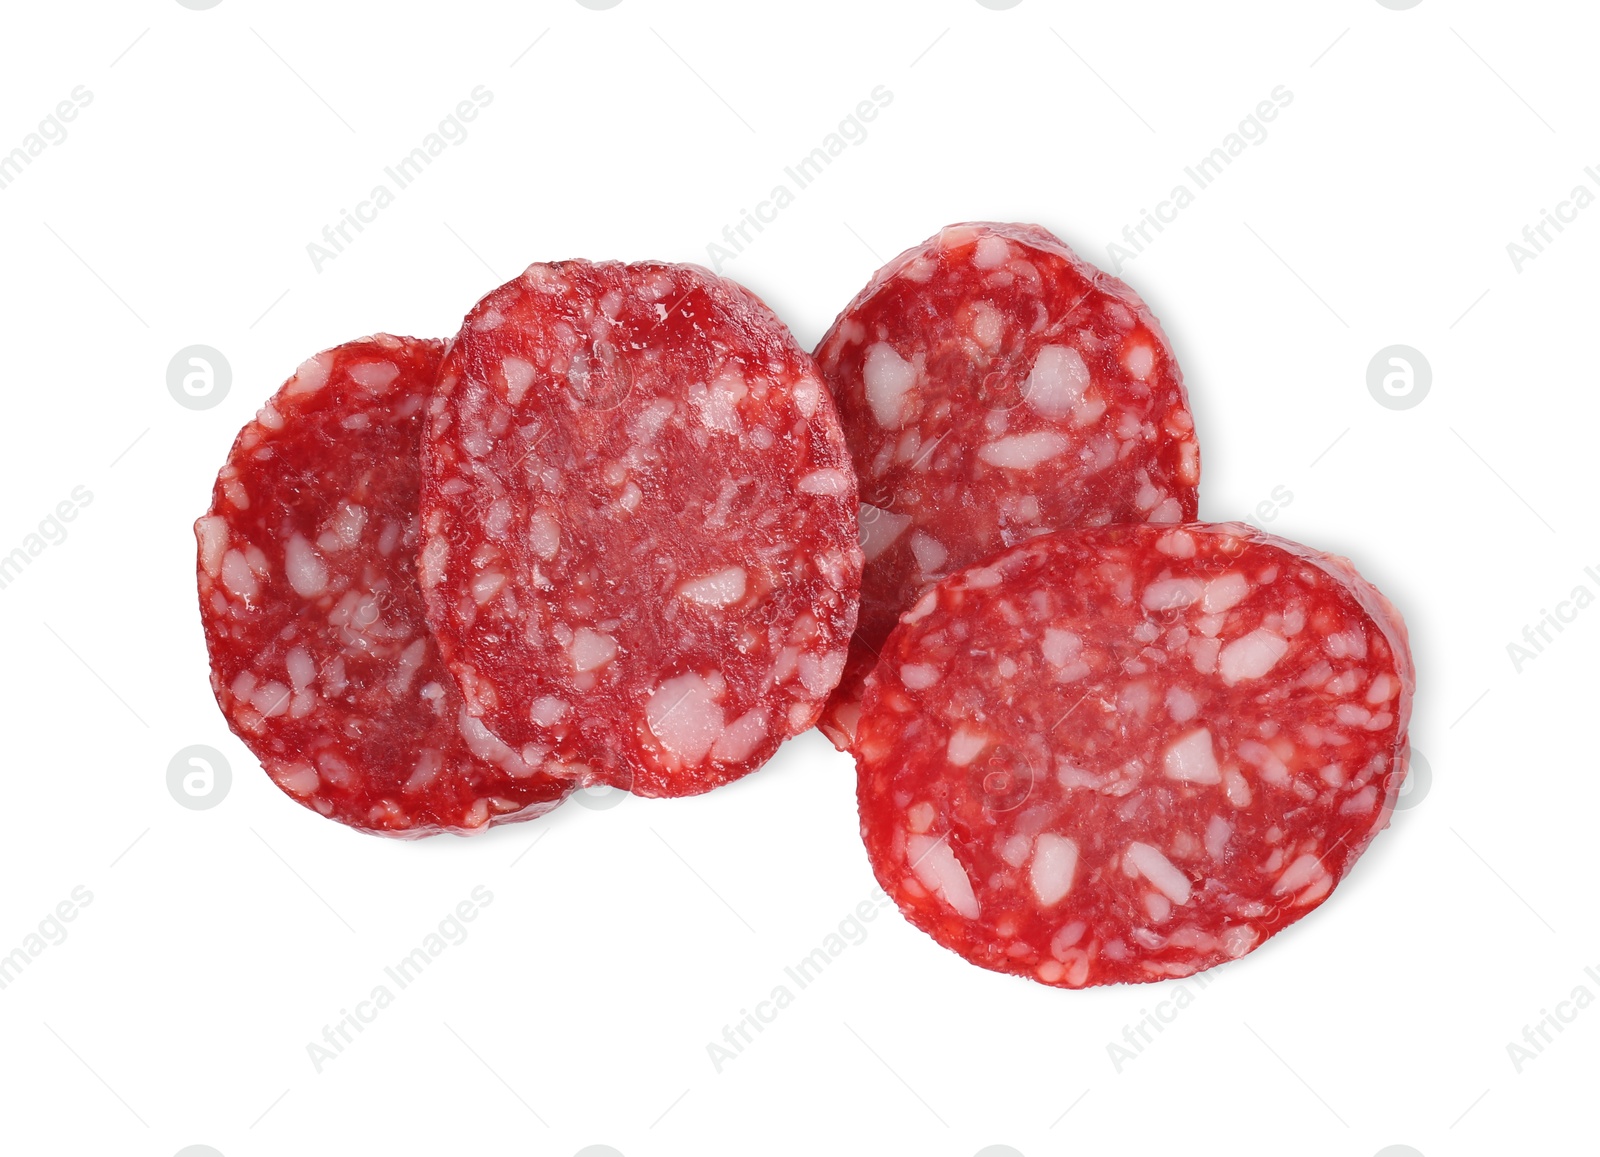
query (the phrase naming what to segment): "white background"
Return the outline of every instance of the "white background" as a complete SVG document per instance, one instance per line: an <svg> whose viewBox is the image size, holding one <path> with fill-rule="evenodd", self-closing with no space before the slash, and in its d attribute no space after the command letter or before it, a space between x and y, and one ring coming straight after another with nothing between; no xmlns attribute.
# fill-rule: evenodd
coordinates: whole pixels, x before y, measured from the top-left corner
<svg viewBox="0 0 1600 1157"><path fill-rule="evenodd" d="M892 7L839 0L780 6L628 0L602 12L565 0L362 5L231 0L194 12L172 0L8 5L0 38L0 154L18 144L78 84L94 100L0 195L0 295L8 358L0 432L0 555L81 485L94 499L0 596L6 761L0 868L0 954L17 946L80 884L94 900L0 995L0 1149L33 1154L366 1153L571 1154L600 1143L626 1154L1087 1152L1347 1155L1575 1152L1589 1145L1600 1009L1587 1008L1518 1073L1506 1046L1580 984L1600 997L1594 886L1596 609L1586 609L1518 673L1506 646L1600 567L1594 524L1595 279L1600 207L1585 211L1518 273L1505 247L1600 165L1589 6L1347 2L1134 5L940 0ZM1203 444L1203 518L1247 517L1282 486L1270 529L1349 555L1407 614L1420 674L1413 739L1433 773L1326 907L1208 983L1121 1072L1106 1045L1185 985L1064 992L977 970L885 911L720 1074L706 1049L874 889L856 830L851 764L812 732L740 784L688 801L599 800L472 840L384 841L349 831L287 801L228 732L207 687L190 530L235 432L307 354L372 330L446 336L477 297L531 261L569 257L694 260L880 84L894 95L875 123L724 270L764 295L809 347L881 261L957 219L1041 221L1094 260L1280 84L1294 95L1276 122L1122 271L1163 320L1184 366ZM469 932L318 1074L306 1049L480 883L494 895ZM480 84L494 96L469 131L319 273L305 248ZM180 808L165 786L169 759L192 743L225 753L234 785L213 810ZM167 393L168 360L194 342L221 350L234 374L221 405L190 411ZM1433 389L1415 409L1389 410L1367 392L1368 360L1394 342L1423 352Z"/></svg>

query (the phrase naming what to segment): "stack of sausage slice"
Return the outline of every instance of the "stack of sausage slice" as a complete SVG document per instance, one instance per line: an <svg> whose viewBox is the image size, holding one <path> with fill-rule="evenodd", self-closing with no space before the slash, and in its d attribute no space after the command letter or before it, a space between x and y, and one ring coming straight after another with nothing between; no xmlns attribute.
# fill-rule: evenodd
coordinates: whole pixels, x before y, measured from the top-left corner
<svg viewBox="0 0 1600 1157"><path fill-rule="evenodd" d="M378 335L307 360L240 434L197 526L200 602L217 698L229 722L287 795L358 830L413 838L543 815L579 786L609 785L652 797L694 795L746 775L813 723L857 760L862 832L875 874L913 923L975 964L1065 987L1179 977L1244 954L1322 902L1389 817L1404 774L1413 673L1400 615L1346 562L1235 524L1196 523L1199 451L1179 369L1154 317L1133 292L1035 225L955 225L888 264L842 313L811 358L755 295L696 266L575 262L536 265L477 303L450 344Z"/></svg>

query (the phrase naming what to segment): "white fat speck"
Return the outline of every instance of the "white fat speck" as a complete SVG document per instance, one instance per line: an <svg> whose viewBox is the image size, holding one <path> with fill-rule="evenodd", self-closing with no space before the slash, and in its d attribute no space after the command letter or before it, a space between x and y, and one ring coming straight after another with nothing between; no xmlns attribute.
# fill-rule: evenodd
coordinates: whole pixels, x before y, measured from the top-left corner
<svg viewBox="0 0 1600 1157"><path fill-rule="evenodd" d="M1224 612L1236 605L1249 594L1250 586L1247 578L1237 572L1229 572L1207 581L1201 604L1202 613L1215 614Z"/></svg>
<svg viewBox="0 0 1600 1157"><path fill-rule="evenodd" d="M961 915L969 919L977 919L980 909L971 882L952 850L942 838L921 834L911 834L907 840L907 857L917 878L923 885Z"/></svg>
<svg viewBox="0 0 1600 1157"><path fill-rule="evenodd" d="M1259 628L1226 645L1220 652L1218 668L1224 683L1231 686L1243 680L1259 678L1267 673L1288 651L1288 642L1282 636L1265 628Z"/></svg>
<svg viewBox="0 0 1600 1157"><path fill-rule="evenodd" d="M1196 619L1194 625L1197 633L1208 638L1213 638L1218 635L1226 624L1226 613L1203 615Z"/></svg>
<svg viewBox="0 0 1600 1157"><path fill-rule="evenodd" d="M406 793L414 793L421 790L431 783L442 768L443 762L440 752L432 748L425 748L419 754L411 774L401 790Z"/></svg>
<svg viewBox="0 0 1600 1157"><path fill-rule="evenodd" d="M474 575L471 581L471 593L476 605L484 605L505 587L507 579L503 573L496 571L484 571Z"/></svg>
<svg viewBox="0 0 1600 1157"><path fill-rule="evenodd" d="M839 683L847 657L847 650L836 650L819 656L811 652L805 652L800 655L797 667L800 683L810 694L819 698L830 694Z"/></svg>
<svg viewBox="0 0 1600 1157"><path fill-rule="evenodd" d="M1008 436L983 445L978 451L977 457L987 464L1005 469L1026 470L1031 469L1065 452L1069 444L1065 435L1049 431L1039 431L1031 433Z"/></svg>
<svg viewBox="0 0 1600 1157"><path fill-rule="evenodd" d="M939 682L940 674L938 668L927 664L905 664L900 667L899 673L902 684L909 690L918 691L934 686Z"/></svg>
<svg viewBox="0 0 1600 1157"><path fill-rule="evenodd" d="M228 541L228 527L225 519L220 516L211 515L200 518L197 522L195 529L198 543L200 564L205 573L214 579L218 576Z"/></svg>
<svg viewBox="0 0 1600 1157"><path fill-rule="evenodd" d="M672 415L675 408L674 403L669 398L656 398L643 408L630 422L629 432L637 446L645 446L653 442Z"/></svg>
<svg viewBox="0 0 1600 1157"><path fill-rule="evenodd" d="M462 706L458 712L457 721L458 733L474 755L486 761L498 764L508 756L515 756L514 752L489 730L482 721L474 717Z"/></svg>
<svg viewBox="0 0 1600 1157"><path fill-rule="evenodd" d="M1148 522L1154 524L1169 524L1183 521L1183 514L1181 504L1176 497L1169 496L1164 499L1151 510L1147 518Z"/></svg>
<svg viewBox="0 0 1600 1157"><path fill-rule="evenodd" d="M1010 251L1009 245L1003 237L993 233L985 235L979 240L974 248L972 263L975 268L987 270L1000 267L1009 259Z"/></svg>
<svg viewBox="0 0 1600 1157"><path fill-rule="evenodd" d="M323 388L328 382L333 363L332 352L324 351L303 362L298 368L294 376L286 386L284 391L287 396L297 396L315 393Z"/></svg>
<svg viewBox="0 0 1600 1157"><path fill-rule="evenodd" d="M1080 849L1073 839L1047 832L1038 834L1029 871L1030 883L1035 897L1042 906L1048 907L1057 903L1068 894L1072 886Z"/></svg>
<svg viewBox="0 0 1600 1157"><path fill-rule="evenodd" d="M727 726L712 747L710 755L714 761L729 763L743 762L749 758L767 736L768 730L768 719L766 709L757 707L744 714Z"/></svg>
<svg viewBox="0 0 1600 1157"><path fill-rule="evenodd" d="M1003 334L1005 324L1003 316L994 306L983 300L976 300L970 307L971 320L969 330L975 340L985 349L992 350L999 342Z"/></svg>
<svg viewBox="0 0 1600 1157"><path fill-rule="evenodd" d="M427 540L419 556L418 570L420 586L426 590L435 587L441 581L448 554L448 542L441 536L433 536Z"/></svg>
<svg viewBox="0 0 1600 1157"><path fill-rule="evenodd" d="M878 424L885 429L899 429L903 421L906 395L916 382L916 372L912 364L902 359L891 345L879 341L868 349L863 366L863 375L866 398Z"/></svg>
<svg viewBox="0 0 1600 1157"><path fill-rule="evenodd" d="M1194 557L1196 550L1196 543L1194 538L1188 531L1174 530L1163 535L1157 542L1157 549L1162 553L1174 558L1185 559Z"/></svg>
<svg viewBox="0 0 1600 1157"><path fill-rule="evenodd" d="M301 763L274 772L273 777L280 786L293 795L304 798L316 792L320 786L320 777L314 768L307 764Z"/></svg>
<svg viewBox="0 0 1600 1157"><path fill-rule="evenodd" d="M385 361L360 362L349 367L347 372L350 379L365 389L372 392L386 391L399 376L399 368L391 362Z"/></svg>
<svg viewBox="0 0 1600 1157"><path fill-rule="evenodd" d="M1365 658L1367 653L1366 637L1359 627L1353 626L1345 632L1329 635L1324 641L1324 648L1329 655L1335 658Z"/></svg>
<svg viewBox="0 0 1600 1157"><path fill-rule="evenodd" d="M393 553L399 544L404 531L400 523L393 521L388 521L380 534L377 546L380 554L386 557Z"/></svg>
<svg viewBox="0 0 1600 1157"><path fill-rule="evenodd" d="M1230 766L1226 770L1224 774L1225 790L1226 797L1232 805L1238 808L1248 807L1252 803L1253 796L1247 781L1238 769Z"/></svg>
<svg viewBox="0 0 1600 1157"><path fill-rule="evenodd" d="M863 502L860 507L859 518L859 537L864 561L871 562L878 557L903 534L912 521L911 516L893 513Z"/></svg>
<svg viewBox="0 0 1600 1157"><path fill-rule="evenodd" d="M747 573L742 567L730 566L700 578L686 581L679 585L677 592L679 597L689 602L708 607L724 607L734 604L744 597L746 591Z"/></svg>
<svg viewBox="0 0 1600 1157"><path fill-rule="evenodd" d="M1134 377L1141 381L1146 380L1154 365L1154 354L1152 349L1147 345L1140 343L1130 347L1123 357L1123 364Z"/></svg>
<svg viewBox="0 0 1600 1157"><path fill-rule="evenodd" d="M1377 791L1374 785L1368 784L1359 791L1351 795L1340 807L1340 813L1345 815L1358 814L1367 814L1375 808L1377 801Z"/></svg>
<svg viewBox="0 0 1600 1157"><path fill-rule="evenodd" d="M1004 573L996 567L990 567L977 567L968 571L964 577L963 582L965 587L970 590L989 589L997 586L1004 581Z"/></svg>
<svg viewBox="0 0 1600 1157"><path fill-rule="evenodd" d="M1168 689L1165 698L1165 705L1171 719L1178 723L1188 722L1198 714L1199 704L1195 696L1184 688L1173 686Z"/></svg>
<svg viewBox="0 0 1600 1157"><path fill-rule="evenodd" d="M523 358L508 355L501 363L501 369L506 383L507 399L511 406L518 406L526 392L531 385L535 375L535 367Z"/></svg>
<svg viewBox="0 0 1600 1157"><path fill-rule="evenodd" d="M910 546L922 575L935 575L948 559L948 550L937 540L919 528L911 535Z"/></svg>
<svg viewBox="0 0 1600 1157"><path fill-rule="evenodd" d="M285 684L272 680L260 684L254 687L249 696L250 705L263 717L271 718L281 715L288 710L292 693L291 688Z"/></svg>
<svg viewBox="0 0 1600 1157"><path fill-rule="evenodd" d="M907 812L907 822L911 832L920 834L928 831L936 817L936 812L933 804L923 800L909 808Z"/></svg>
<svg viewBox="0 0 1600 1157"><path fill-rule="evenodd" d="M559 552L561 535L560 525L553 513L544 510L534 512L529 519L528 545L537 557L545 561L552 561Z"/></svg>
<svg viewBox="0 0 1600 1157"><path fill-rule="evenodd" d="M1024 400L1029 408L1046 418L1061 419L1071 412L1083 399L1084 392L1090 382L1090 373L1079 352L1071 346L1044 346L1039 352L1025 385Z"/></svg>
<svg viewBox="0 0 1600 1157"><path fill-rule="evenodd" d="M1305 853L1295 859L1282 873L1273 888L1274 894L1281 895L1297 890L1316 879L1323 871L1319 857L1312 853Z"/></svg>
<svg viewBox="0 0 1600 1157"><path fill-rule="evenodd" d="M1371 717L1371 713L1365 708L1357 704L1349 703L1342 703L1337 706L1335 712L1335 719L1341 724L1352 726L1364 725Z"/></svg>
<svg viewBox="0 0 1600 1157"><path fill-rule="evenodd" d="M1145 609L1155 611L1173 610L1189 606L1200 600L1204 593L1205 586L1200 580L1192 578L1172 578L1153 582L1144 589L1141 601Z"/></svg>
<svg viewBox="0 0 1600 1157"><path fill-rule="evenodd" d="M1259 935L1255 929L1247 925L1227 928L1218 939L1223 951L1233 958L1238 958L1249 952L1257 943Z"/></svg>
<svg viewBox="0 0 1600 1157"><path fill-rule="evenodd" d="M513 509L511 503L503 497L492 500L485 514L483 525L486 534L493 539L503 538L513 519Z"/></svg>
<svg viewBox="0 0 1600 1157"><path fill-rule="evenodd" d="M286 671L293 687L297 691L303 690L312 683L316 675L315 663L307 650L300 645L290 649L285 658Z"/></svg>
<svg viewBox="0 0 1600 1157"><path fill-rule="evenodd" d="M800 379L793 387L792 394L797 410L803 418L809 419L814 416L822 395L822 386L814 378L806 377Z"/></svg>
<svg viewBox="0 0 1600 1157"><path fill-rule="evenodd" d="M1143 898L1146 911L1152 921L1158 923L1165 920L1170 916L1172 909L1171 902L1163 895L1157 892L1146 892ZM1136 931L1133 935L1137 938L1140 933Z"/></svg>
<svg viewBox="0 0 1600 1157"><path fill-rule="evenodd" d="M293 590L303 598L313 598L325 592L328 576L326 563L302 535L294 534L285 547L285 567L288 580Z"/></svg>
<svg viewBox="0 0 1600 1157"><path fill-rule="evenodd" d="M1215 757L1212 733L1206 728L1200 728L1186 734L1167 747L1163 756L1163 770L1167 777L1184 782L1206 784L1221 783L1221 773Z"/></svg>
<svg viewBox="0 0 1600 1157"><path fill-rule="evenodd" d="M937 589L931 588L923 594L911 608L902 613L900 622L905 623L915 623L924 618L938 606L938 594Z"/></svg>
<svg viewBox="0 0 1600 1157"><path fill-rule="evenodd" d="M575 631L568 649L576 672L580 673L597 669L609 663L618 654L618 644L613 637L586 627L580 627Z"/></svg>
<svg viewBox="0 0 1600 1157"><path fill-rule="evenodd" d="M409 643L402 652L396 668L387 685L391 694L398 697L404 694L425 662L429 652L428 636L424 635Z"/></svg>
<svg viewBox="0 0 1600 1157"><path fill-rule="evenodd" d="M850 478L840 470L829 468L824 468L809 473L799 479L796 485L800 492L813 495L842 496L849 494L853 489L853 484Z"/></svg>
<svg viewBox="0 0 1600 1157"><path fill-rule="evenodd" d="M536 699L530 704L529 713L530 721L537 726L549 727L560 723L570 711L570 705L565 701L555 696L543 696Z"/></svg>
<svg viewBox="0 0 1600 1157"><path fill-rule="evenodd" d="M1218 861L1222 860L1227 844L1233 832L1232 826L1219 815L1213 815L1208 822L1204 839L1205 848L1211 859Z"/></svg>
<svg viewBox="0 0 1600 1157"><path fill-rule="evenodd" d="M958 727L950 736L947 745L946 758L952 765L964 767L970 765L988 744L990 738L987 734L962 727Z"/></svg>
<svg viewBox="0 0 1600 1157"><path fill-rule="evenodd" d="M1013 868L1021 868L1027 861L1033 850L1033 843L1026 835L1014 834L1006 839L1000 849L1000 855L1003 861ZM929 807L931 813L931 805L924 805Z"/></svg>
<svg viewBox="0 0 1600 1157"><path fill-rule="evenodd" d="M1057 628L1046 628L1041 643L1041 653L1048 664L1057 668L1064 668L1076 661L1082 650L1082 638L1074 632Z"/></svg>
<svg viewBox="0 0 1600 1157"><path fill-rule="evenodd" d="M1187 876L1156 848L1140 842L1133 842L1128 846L1126 855L1138 872L1174 904L1181 905L1188 903L1191 893L1191 884Z"/></svg>
<svg viewBox="0 0 1600 1157"><path fill-rule="evenodd" d="M1365 697L1367 704L1378 705L1385 703L1392 698L1398 689L1398 683L1388 673L1381 673L1372 680Z"/></svg>
<svg viewBox="0 0 1600 1157"><path fill-rule="evenodd" d="M711 685L698 674L691 672L666 681L650 697L645 705L646 722L663 747L689 765L697 764L704 760L725 729L724 709L717 703Z"/></svg>
<svg viewBox="0 0 1600 1157"><path fill-rule="evenodd" d="M1247 740L1240 743L1237 749L1240 757L1248 761L1259 770L1263 780L1279 786L1289 784L1290 774L1285 762L1267 746L1255 740Z"/></svg>
<svg viewBox="0 0 1600 1157"><path fill-rule="evenodd" d="M220 580L225 590L237 598L249 601L253 600L259 595L259 582L247 563L244 553L237 549L229 549L223 556L220 567Z"/></svg>

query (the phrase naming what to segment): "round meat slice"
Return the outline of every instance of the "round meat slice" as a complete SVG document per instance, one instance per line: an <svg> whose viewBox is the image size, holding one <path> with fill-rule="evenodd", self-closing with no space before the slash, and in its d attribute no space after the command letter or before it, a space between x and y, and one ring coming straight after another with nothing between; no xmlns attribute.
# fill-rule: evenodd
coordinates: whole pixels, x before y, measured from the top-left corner
<svg viewBox="0 0 1600 1157"><path fill-rule="evenodd" d="M838 405L861 489L861 538L865 554L860 617L845 676L823 715L822 728L840 750L848 750L859 714L862 683L898 617L932 582L1048 530L1126 522L1174 523L1197 516L1198 448L1178 365L1156 319L1128 286L1082 260L1052 234L1034 225L966 224L953 226L889 263L841 314L818 347L816 358Z"/></svg>
<svg viewBox="0 0 1600 1157"><path fill-rule="evenodd" d="M760 767L784 739L812 726L840 676L856 615L860 575L855 482L834 406L811 360L776 317L748 290L692 265L568 262L535 265L474 307L446 359L426 432L421 579L431 624L472 713L519 750L541 752L550 774L653 796L696 795Z"/></svg>
<svg viewBox="0 0 1600 1157"><path fill-rule="evenodd" d="M1405 773L1414 676L1403 623L1394 608L1345 561L1236 524L1124 525L1052 533L944 580L904 615L867 683L857 748L862 833L876 876L914 924L974 964L1064 987L1179 978L1244 955L1322 903L1389 818Z"/></svg>
<svg viewBox="0 0 1600 1157"><path fill-rule="evenodd" d="M216 482L210 511L197 521L199 596L215 695L234 732L252 749L277 785L298 802L352 827L389 836L414 837L445 831L466 833L543 814L567 796L572 785L543 774L467 713L426 626L415 564L423 411L443 354L443 343L380 335L328 350L306 361L240 434Z"/></svg>

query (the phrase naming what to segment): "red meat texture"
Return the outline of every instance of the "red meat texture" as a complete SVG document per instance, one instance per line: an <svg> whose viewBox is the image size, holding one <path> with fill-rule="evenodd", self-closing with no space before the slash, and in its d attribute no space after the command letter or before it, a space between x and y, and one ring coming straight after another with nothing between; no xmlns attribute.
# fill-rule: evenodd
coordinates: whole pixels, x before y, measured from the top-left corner
<svg viewBox="0 0 1600 1157"><path fill-rule="evenodd" d="M1396 610L1345 561L1239 525L1119 526L1046 535L942 581L905 614L867 685L857 744L861 827L874 871L909 919L941 944L984 967L1066 987L1179 978L1243 955L1323 903L1390 816L1405 770L1414 675L1403 624Z"/></svg>
<svg viewBox="0 0 1600 1157"><path fill-rule="evenodd" d="M1197 516L1198 448L1178 365L1154 315L1128 286L1077 257L1066 245L1037 225L954 225L888 264L841 314L817 349L817 359L838 404L862 493L861 531L866 560L860 618L845 675L821 726L840 749L848 749L860 708L861 685L897 618L932 582L1047 530L1122 522L1174 523Z"/></svg>
<svg viewBox="0 0 1600 1157"><path fill-rule="evenodd" d="M196 522L200 608L211 661L213 690L230 725L290 798L352 827L385 835L415 837L442 831L465 833L546 813L570 792L571 784L540 772L468 715L427 629L415 563L423 411L443 354L443 343L383 335L352 342L308 359L239 435L216 482L210 511Z"/></svg>
<svg viewBox="0 0 1600 1157"><path fill-rule="evenodd" d="M445 361L429 417L422 505L424 540L420 567L430 620L471 712L533 763L574 782L619 786L649 796L688 796L736 779L761 765L784 739L812 726L839 677L855 622L860 576L855 482L834 406L811 360L759 298L694 266L573 262L535 266L482 300L468 316Z"/></svg>

